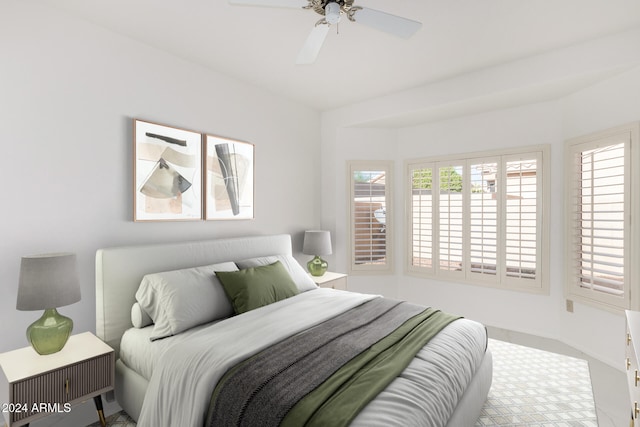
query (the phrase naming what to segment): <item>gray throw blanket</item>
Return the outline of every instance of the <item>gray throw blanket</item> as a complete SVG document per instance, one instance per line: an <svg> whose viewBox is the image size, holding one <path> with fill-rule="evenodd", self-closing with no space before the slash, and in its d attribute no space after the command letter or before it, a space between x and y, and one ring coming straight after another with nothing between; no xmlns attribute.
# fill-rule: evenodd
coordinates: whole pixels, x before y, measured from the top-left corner
<svg viewBox="0 0 640 427"><path fill-rule="evenodd" d="M206 426L277 426L295 404L351 360L393 332L408 320L424 311L424 307L382 298L378 298L346 312L308 330L280 342L263 351L234 367L220 380L213 393Z"/></svg>

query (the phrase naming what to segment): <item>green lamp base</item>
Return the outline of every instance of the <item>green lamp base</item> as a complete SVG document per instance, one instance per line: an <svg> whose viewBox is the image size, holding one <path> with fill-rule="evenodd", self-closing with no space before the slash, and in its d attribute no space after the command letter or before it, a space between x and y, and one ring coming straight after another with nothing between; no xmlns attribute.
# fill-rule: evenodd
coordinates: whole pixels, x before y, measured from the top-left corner
<svg viewBox="0 0 640 427"><path fill-rule="evenodd" d="M51 309L46 309L41 317L29 326L27 330L27 338L36 352L42 355L46 355L58 352L64 347L70 335L73 328L73 323L72 319L59 314L55 308Z"/></svg>
<svg viewBox="0 0 640 427"><path fill-rule="evenodd" d="M312 260L307 263L307 268L312 276L322 276L326 272L328 267L328 263L316 255Z"/></svg>

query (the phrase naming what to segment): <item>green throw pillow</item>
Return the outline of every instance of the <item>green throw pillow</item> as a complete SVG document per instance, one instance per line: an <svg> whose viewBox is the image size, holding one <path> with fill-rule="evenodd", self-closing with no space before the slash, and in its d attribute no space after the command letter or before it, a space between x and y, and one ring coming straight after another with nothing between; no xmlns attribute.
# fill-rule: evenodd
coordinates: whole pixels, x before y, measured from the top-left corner
<svg viewBox="0 0 640 427"><path fill-rule="evenodd" d="M233 272L215 272L234 308L235 312L240 314L299 294L298 288L281 262L278 261L272 264L256 267L252 267Z"/></svg>

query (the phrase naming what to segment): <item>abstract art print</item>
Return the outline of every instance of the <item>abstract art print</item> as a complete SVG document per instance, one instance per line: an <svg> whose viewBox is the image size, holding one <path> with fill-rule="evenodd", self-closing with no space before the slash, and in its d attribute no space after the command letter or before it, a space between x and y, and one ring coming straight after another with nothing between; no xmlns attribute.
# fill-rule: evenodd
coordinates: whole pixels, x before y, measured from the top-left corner
<svg viewBox="0 0 640 427"><path fill-rule="evenodd" d="M135 181L134 212L134 221L202 220L202 137L200 133L134 119L134 177Z"/></svg>
<svg viewBox="0 0 640 427"><path fill-rule="evenodd" d="M206 168L204 176L205 184L205 219L210 220L233 219L254 219L254 144L210 135L205 135L205 162Z"/></svg>

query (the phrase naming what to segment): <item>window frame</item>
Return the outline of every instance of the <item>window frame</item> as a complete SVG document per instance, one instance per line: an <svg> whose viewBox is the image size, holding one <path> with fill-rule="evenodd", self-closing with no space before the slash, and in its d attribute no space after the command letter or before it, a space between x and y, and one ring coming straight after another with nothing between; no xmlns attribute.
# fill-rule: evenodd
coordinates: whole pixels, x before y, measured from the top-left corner
<svg viewBox="0 0 640 427"><path fill-rule="evenodd" d="M372 160L348 160L346 169L347 171L347 181L348 225L348 242L347 259L348 274L352 275L379 274L394 274L394 219L392 191L394 183L393 175L394 171L394 165L393 161ZM355 199L354 172L359 171L377 171L375 170L385 171L385 256L386 260L384 264L359 264L355 262Z"/></svg>
<svg viewBox="0 0 640 427"><path fill-rule="evenodd" d="M573 300L608 311L619 313L626 309L640 309L640 284L636 283L640 275L640 263L634 261L640 249L640 197L638 190L640 177L640 122L634 122L565 140L564 164L565 168L564 186L565 192L564 215L565 226L564 245L565 260L564 271L564 291L566 300ZM622 296L617 296L580 286L576 278L579 263L572 263L579 255L572 230L577 220L573 214L575 196L574 189L577 185L578 173L574 155L582 152L612 145L623 140L625 141L624 168L624 206L623 271L624 279Z"/></svg>
<svg viewBox="0 0 640 427"><path fill-rule="evenodd" d="M417 277L451 281L482 286L541 294L549 294L549 259L550 235L549 230L550 184L550 144L460 154L449 156L439 156L405 160L405 233L406 239L405 274ZM432 208L432 253L432 267L422 267L414 265L413 258L414 234L413 219L413 171L423 166L432 166L432 188L439 188L439 166L464 164L463 175L462 207L463 227L463 258L461 271L448 271L437 268L440 243L439 226L440 191L433 191ZM522 159L529 159L534 155L537 161L536 172L537 203L536 208L537 227L536 250L536 279L517 279L506 277L506 255L504 244L506 234L505 223L506 217L505 208L506 187L500 182L506 182L506 171L503 167L507 162ZM496 275L471 272L472 245L471 226L472 177L470 171L472 165L491 163L497 163L499 169L493 186L496 197Z"/></svg>

